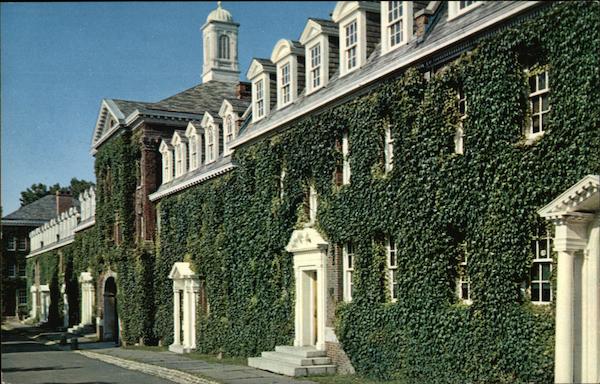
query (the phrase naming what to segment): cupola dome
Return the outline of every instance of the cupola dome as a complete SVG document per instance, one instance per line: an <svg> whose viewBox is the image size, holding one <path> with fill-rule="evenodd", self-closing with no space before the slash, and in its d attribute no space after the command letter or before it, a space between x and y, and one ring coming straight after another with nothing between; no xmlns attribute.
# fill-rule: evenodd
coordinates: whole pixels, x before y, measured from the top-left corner
<svg viewBox="0 0 600 384"><path fill-rule="evenodd" d="M230 12L221 7L221 1L217 1L218 5L217 9L213 10L208 16L206 22L216 21L229 22L233 22L233 18Z"/></svg>

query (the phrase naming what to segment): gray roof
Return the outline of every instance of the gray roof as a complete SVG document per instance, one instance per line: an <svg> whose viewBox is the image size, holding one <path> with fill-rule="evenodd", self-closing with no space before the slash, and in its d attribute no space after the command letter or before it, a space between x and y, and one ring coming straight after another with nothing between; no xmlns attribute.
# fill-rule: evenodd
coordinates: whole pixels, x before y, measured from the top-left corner
<svg viewBox="0 0 600 384"><path fill-rule="evenodd" d="M121 111L125 117L129 116L133 112L137 109L137 110L141 110L145 108L150 103L146 102L134 101L123 100L117 99L111 99L117 106Z"/></svg>
<svg viewBox="0 0 600 384"><path fill-rule="evenodd" d="M234 98L228 98L227 100L232 106L234 111L240 114L245 112L248 107L251 103L251 97L247 97L242 99Z"/></svg>
<svg viewBox="0 0 600 384"><path fill-rule="evenodd" d="M312 17L308 19L311 20L319 24L324 32L330 34L338 34L339 30L338 28L338 24L337 24L331 20L316 18L312 18Z"/></svg>
<svg viewBox="0 0 600 384"><path fill-rule="evenodd" d="M31 222L31 224L39 223L40 225L56 217L57 217L56 206L56 195L47 195L29 204L18 209L2 218L2 225L19 224L23 224ZM74 206L79 207L79 201L73 197Z"/></svg>
<svg viewBox="0 0 600 384"><path fill-rule="evenodd" d="M414 40L405 46L396 49L385 55L380 54L380 44L376 48L363 67L343 77L339 78L339 69L331 78L326 86L306 96L304 90L297 100L285 108L272 110L266 117L255 123L250 123L244 126L234 143L244 140L244 136L253 134L261 131L271 124L271 121L279 119L286 115L302 111L306 105L320 98L326 98L339 92L344 89L359 83L373 74L409 56L437 45L442 41L467 32L470 29L480 25L482 18L491 17L501 14L521 5L521 2L484 2L469 12L448 22L447 5L443 4L437 10L438 15L422 41ZM349 94L345 94L336 100L341 100ZM312 110L306 109L303 113L310 113ZM279 126L268 129L280 128Z"/></svg>
<svg viewBox="0 0 600 384"><path fill-rule="evenodd" d="M264 67L265 70L274 71L275 71L276 68L274 64L270 59L262 58L253 58L253 60L255 60Z"/></svg>
<svg viewBox="0 0 600 384"><path fill-rule="evenodd" d="M239 82L222 82L213 80L193 87L156 103L149 103L144 105L146 110L153 110L175 112L181 112L199 114L203 114L208 111L215 115L217 114L224 99L235 98L236 87Z"/></svg>

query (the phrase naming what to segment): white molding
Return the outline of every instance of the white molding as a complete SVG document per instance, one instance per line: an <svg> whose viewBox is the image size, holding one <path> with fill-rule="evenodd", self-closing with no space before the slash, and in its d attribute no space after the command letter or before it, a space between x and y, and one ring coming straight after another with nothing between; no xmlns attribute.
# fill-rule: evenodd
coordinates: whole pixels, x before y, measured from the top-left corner
<svg viewBox="0 0 600 384"><path fill-rule="evenodd" d="M315 97L310 101L306 103L304 108L295 111L291 113L282 114L276 118L272 119L260 129L250 134L241 136L232 143L231 147L234 148L252 140L275 128L292 121L343 96L345 96L387 75L411 64L433 53L451 45L465 38L473 35L491 26L499 23L541 2L539 1L528 1L521 3L511 10L502 13L489 18L480 20L478 24L466 33L462 31L456 35L450 35L443 39L437 44L428 48L412 52L403 57L392 64L362 77L358 76L355 80L346 87L326 96Z"/></svg>
<svg viewBox="0 0 600 384"><path fill-rule="evenodd" d="M41 248L27 255L26 254L26 258L30 258L47 252L67 245L73 243L74 239L74 235L71 235L71 236L49 246Z"/></svg>
<svg viewBox="0 0 600 384"><path fill-rule="evenodd" d="M394 46L390 46L390 39L389 28L392 23L388 22L388 11L389 1L381 1L380 27L381 45L382 55L386 54L396 49L409 43L413 38L413 25L414 21L413 8L413 1L402 1L401 4L402 14L401 18L403 39L399 43Z"/></svg>
<svg viewBox="0 0 600 384"><path fill-rule="evenodd" d="M153 202L165 196L172 194L209 179L214 177L225 173L236 167L232 164L227 164L207 173L203 173L185 182L180 183L159 192L155 192L149 195L149 199Z"/></svg>
<svg viewBox="0 0 600 384"><path fill-rule="evenodd" d="M477 1L473 4L469 6L462 9L459 8L459 1L448 1L448 21L451 21L471 11L479 6L484 2L481 1Z"/></svg>

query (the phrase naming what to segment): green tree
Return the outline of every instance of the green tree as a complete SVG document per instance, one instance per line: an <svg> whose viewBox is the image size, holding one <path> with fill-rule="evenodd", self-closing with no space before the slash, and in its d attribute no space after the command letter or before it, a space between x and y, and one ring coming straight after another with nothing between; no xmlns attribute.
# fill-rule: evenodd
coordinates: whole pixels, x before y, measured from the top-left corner
<svg viewBox="0 0 600 384"><path fill-rule="evenodd" d="M20 197L21 206L27 205L47 195L54 194L58 191L62 193L71 193L75 197L76 197L90 187L96 185L92 182L81 179L72 178L68 187L61 187L59 183L56 183L49 187L42 183L35 183L25 190L21 192L21 199Z"/></svg>

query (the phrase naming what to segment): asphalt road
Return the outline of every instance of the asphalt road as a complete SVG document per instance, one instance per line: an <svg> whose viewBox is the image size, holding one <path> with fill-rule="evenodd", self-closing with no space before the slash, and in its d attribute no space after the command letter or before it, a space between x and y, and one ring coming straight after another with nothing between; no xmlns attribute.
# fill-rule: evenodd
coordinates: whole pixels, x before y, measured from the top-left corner
<svg viewBox="0 0 600 384"><path fill-rule="evenodd" d="M51 383L76 384L174 384L170 381L122 368L96 360L87 358L79 354L68 351L63 351L51 346L47 346L30 339L24 335L15 331L8 331L2 330L1 357L2 384L47 384Z"/></svg>

